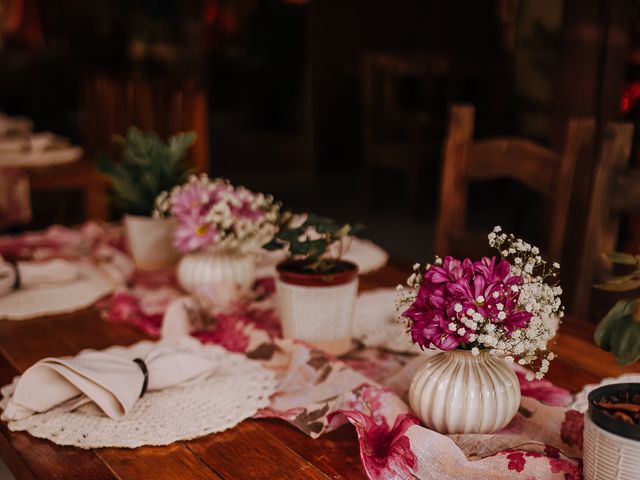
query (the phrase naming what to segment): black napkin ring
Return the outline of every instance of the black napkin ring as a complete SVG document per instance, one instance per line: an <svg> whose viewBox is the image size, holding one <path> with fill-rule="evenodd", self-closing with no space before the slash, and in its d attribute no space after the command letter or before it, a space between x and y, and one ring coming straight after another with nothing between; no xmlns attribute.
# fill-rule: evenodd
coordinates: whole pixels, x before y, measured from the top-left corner
<svg viewBox="0 0 640 480"><path fill-rule="evenodd" d="M21 288L21 278L17 262L15 261L8 261L8 263L12 268L14 272L15 276L14 283L12 287L15 291Z"/></svg>
<svg viewBox="0 0 640 480"><path fill-rule="evenodd" d="M143 383L139 399L140 398L146 393L148 386L149 375L147 366L145 362L140 358L135 358L133 361L139 366L143 373L144 377Z"/></svg>

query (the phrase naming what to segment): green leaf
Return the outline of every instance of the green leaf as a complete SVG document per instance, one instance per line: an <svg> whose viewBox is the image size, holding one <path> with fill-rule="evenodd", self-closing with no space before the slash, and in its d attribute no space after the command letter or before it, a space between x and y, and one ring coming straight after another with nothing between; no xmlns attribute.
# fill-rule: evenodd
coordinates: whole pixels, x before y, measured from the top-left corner
<svg viewBox="0 0 640 480"><path fill-rule="evenodd" d="M278 239L273 239L261 247L265 249L266 250L271 251L280 250L284 248L285 246L286 245L280 242L276 240Z"/></svg>
<svg viewBox="0 0 640 480"><path fill-rule="evenodd" d="M634 277L628 280L622 279L618 281L607 281L607 282L594 285L596 288L607 291L614 292L624 292L634 290L640 288L640 278Z"/></svg>
<svg viewBox="0 0 640 480"><path fill-rule="evenodd" d="M196 137L193 132L179 133L171 137L166 144L155 132L143 132L135 127L130 127L127 132L126 137L114 136L114 142L122 147L121 158L117 163L110 160L108 156L102 154L97 157L96 163L100 171L112 177L113 191L113 201L116 206L130 213L148 215L153 211L155 199L162 191L171 189L175 186L185 182L190 172L184 163L183 159L188 149L194 142Z"/></svg>
<svg viewBox="0 0 640 480"><path fill-rule="evenodd" d="M634 314L635 310L640 302L640 299L622 300L616 303L614 306L602 320L598 326L594 335L594 339L596 344L606 351L612 352L616 358L616 362L622 365L627 365L640 359L640 322L634 318Z"/></svg>
<svg viewBox="0 0 640 480"><path fill-rule="evenodd" d="M604 255L607 259L616 264L632 265L634 266L639 264L635 256L627 253L621 252L611 252Z"/></svg>
<svg viewBox="0 0 640 480"><path fill-rule="evenodd" d="M617 363L621 365L628 365L637 361L640 357L640 323L636 321L632 316L625 316L625 320L613 334L611 344L614 355Z"/></svg>
<svg viewBox="0 0 640 480"><path fill-rule="evenodd" d="M616 329L620 319L628 315L632 315L638 300L619 300L612 308L601 321L597 327L594 334L594 339L596 344L606 351L611 351L611 345L610 341L612 332Z"/></svg>
<svg viewBox="0 0 640 480"><path fill-rule="evenodd" d="M112 175L116 172L116 167L114 163L108 155L103 152L99 152L96 158L96 166L100 172L106 175Z"/></svg>
<svg viewBox="0 0 640 480"><path fill-rule="evenodd" d="M358 223L351 227L350 235L354 236L359 234L366 229L366 226L364 224Z"/></svg>
<svg viewBox="0 0 640 480"><path fill-rule="evenodd" d="M287 242L296 242L300 236L304 234L305 230L302 226L297 228L280 231L277 236L281 239Z"/></svg>

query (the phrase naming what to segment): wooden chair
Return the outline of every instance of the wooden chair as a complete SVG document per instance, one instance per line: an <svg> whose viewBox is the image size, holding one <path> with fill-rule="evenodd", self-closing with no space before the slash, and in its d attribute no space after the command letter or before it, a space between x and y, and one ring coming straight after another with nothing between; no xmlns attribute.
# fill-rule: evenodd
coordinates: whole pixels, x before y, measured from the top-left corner
<svg viewBox="0 0 640 480"><path fill-rule="evenodd" d="M612 265L603 258L602 254L615 251L617 247L621 215L640 212L640 170L628 168L633 140L633 125L628 123L610 123L605 129L599 157L592 185L584 248L578 268L577 282L571 304L571 311L579 318L586 318L589 309L593 283L602 281L610 277Z"/></svg>
<svg viewBox="0 0 640 480"><path fill-rule="evenodd" d="M495 138L474 142L474 107L469 105L453 105L450 110L449 129L445 144L438 221L436 235L436 254L442 255L463 253L470 256L469 246L486 244L486 232L474 236L464 231L469 187L470 183L505 178L518 180L547 199L550 206L545 253L549 259L559 261L561 257L573 175L577 157L593 136L596 123L591 119L573 120L568 123L563 150L557 152L522 138Z"/></svg>
<svg viewBox="0 0 640 480"><path fill-rule="evenodd" d="M86 81L83 90L84 106L82 117L85 158L73 164L29 171L32 190L53 192L63 190L83 190L85 218L106 219L110 216L107 196L109 180L97 171L93 160L98 152L105 151L115 157L119 154L117 146L112 143L113 134L124 134L132 124L144 130L154 130L163 138L179 131L194 130L198 136L196 144L189 150L188 161L200 172L209 172L209 146L207 97L205 92L192 85L182 85L160 80L151 81L140 77L118 77L100 73Z"/></svg>
<svg viewBox="0 0 640 480"><path fill-rule="evenodd" d="M446 110L446 78L449 71L449 62L442 57L424 54L411 54L369 53L364 56L362 78L362 138L366 172L366 188L370 190L370 197L375 198L372 193L375 171L382 169L399 170L406 174L408 186L408 200L411 205L419 205L421 198L420 184L430 155L438 159L444 127L440 119Z"/></svg>

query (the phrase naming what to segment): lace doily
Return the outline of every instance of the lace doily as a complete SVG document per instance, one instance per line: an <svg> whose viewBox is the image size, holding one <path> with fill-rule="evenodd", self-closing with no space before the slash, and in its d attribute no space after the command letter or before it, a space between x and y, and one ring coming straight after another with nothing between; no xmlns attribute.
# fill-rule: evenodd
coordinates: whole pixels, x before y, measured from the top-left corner
<svg viewBox="0 0 640 480"><path fill-rule="evenodd" d="M599 384L588 384L579 392L574 395L573 400L567 408L582 412L586 412L588 409L588 396L591 391L601 386L617 383L635 383L640 382L640 374L625 374L618 377L611 377L603 379Z"/></svg>
<svg viewBox="0 0 640 480"><path fill-rule="evenodd" d="M68 445L86 449L109 447L133 448L145 445L166 445L177 441L192 439L231 428L253 415L260 409L269 405L269 397L275 392L277 384L274 371L265 368L257 361L247 359L244 355L232 353L219 346L211 345L198 345L218 362L219 367L215 373L173 388L145 394L137 403L129 415L120 421L113 420L100 413L96 407L90 404L71 412L66 412L60 408L7 424L11 431L26 431L35 437L47 439L59 445ZM133 359L152 346L154 342L144 341L129 347L112 347L106 351L118 352ZM3 388L4 404L13 390L15 383Z"/></svg>
<svg viewBox="0 0 640 480"><path fill-rule="evenodd" d="M396 352L421 353L422 351L417 345L413 343L403 324L397 320L397 316L395 304L396 289L377 289L362 293L357 299L354 311L352 331L352 336L362 342L365 346L373 348L383 348Z"/></svg>
<svg viewBox="0 0 640 480"><path fill-rule="evenodd" d="M363 275L373 272L383 267L387 264L389 257L388 253L382 248L369 240L353 237L347 252L341 257L345 260L350 261L358 265L360 274ZM286 258L286 254L281 251L274 251L272 252L261 252L257 267L257 275L260 277L275 276L276 272L276 265Z"/></svg>
<svg viewBox="0 0 640 480"><path fill-rule="evenodd" d="M38 288L21 289L0 297L0 320L22 320L50 315L55 315L68 313L88 307L101 298L111 293L115 287L113 283L99 268L86 261L80 265L80 272L78 278L72 282L53 286L49 285Z"/></svg>

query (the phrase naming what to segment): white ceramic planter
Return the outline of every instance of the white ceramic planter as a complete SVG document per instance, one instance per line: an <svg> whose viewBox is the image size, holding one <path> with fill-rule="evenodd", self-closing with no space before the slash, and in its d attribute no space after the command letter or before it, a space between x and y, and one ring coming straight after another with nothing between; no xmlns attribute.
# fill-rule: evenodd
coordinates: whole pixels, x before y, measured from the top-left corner
<svg viewBox="0 0 640 480"><path fill-rule="evenodd" d="M128 247L136 266L140 270L156 270L175 265L179 257L179 253L173 246L173 236L175 228L175 219L156 219L149 217L126 215L124 221L126 235Z"/></svg>
<svg viewBox="0 0 640 480"><path fill-rule="evenodd" d="M595 424L591 419L589 414L585 412L584 423L583 472L585 480L637 480L640 475L640 441L626 438L607 431Z"/></svg>
<svg viewBox="0 0 640 480"><path fill-rule="evenodd" d="M512 370L503 359L491 355L487 352L482 352L477 356L473 356L469 351L453 350L430 357L416 373L409 390L409 401L414 412L424 423L427 427L444 434L465 433L493 433L505 427L515 415L519 407L521 395L518 379Z"/></svg>
<svg viewBox="0 0 640 480"><path fill-rule="evenodd" d="M220 252L209 250L185 255L180 261L177 270L177 279L182 288L189 292L194 292L202 287L233 284L243 290L250 289L255 280L255 257L251 254L242 254L230 252Z"/></svg>
<svg viewBox="0 0 640 480"><path fill-rule="evenodd" d="M298 274L292 277L280 271L277 283L277 296L284 337L304 340L331 354L338 355L344 354L351 349L351 331L354 307L358 288L357 267L347 277L338 280L338 284L328 281L296 281L295 276L304 277Z"/></svg>
<svg viewBox="0 0 640 480"><path fill-rule="evenodd" d="M640 478L640 433L636 425L630 425L621 420L607 414L601 409L596 406L599 402L624 393L629 397L640 394L640 383L614 383L601 386L591 391L588 396L588 410L584 415L583 472L585 480L635 480Z"/></svg>

